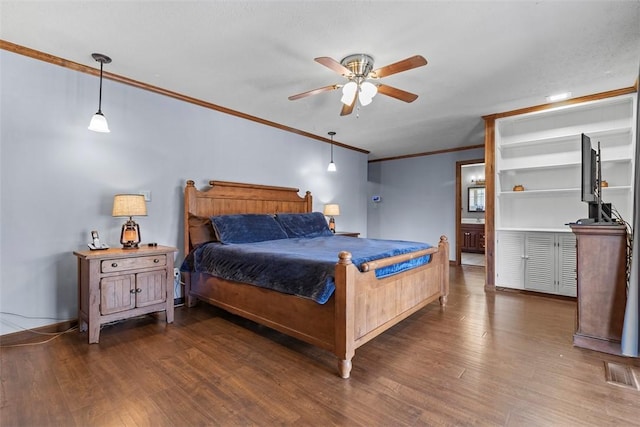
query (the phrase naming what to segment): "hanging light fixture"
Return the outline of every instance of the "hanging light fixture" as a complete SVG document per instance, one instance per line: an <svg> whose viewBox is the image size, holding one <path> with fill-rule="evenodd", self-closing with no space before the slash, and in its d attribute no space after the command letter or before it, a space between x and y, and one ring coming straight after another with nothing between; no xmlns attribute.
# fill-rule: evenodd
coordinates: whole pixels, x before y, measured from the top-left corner
<svg viewBox="0 0 640 427"><path fill-rule="evenodd" d="M110 132L107 121L102 113L101 108L102 85L103 75L103 65L111 62L111 58L103 54L97 53L92 53L92 57L98 62L100 62L100 78L99 101L99 107L97 112L92 118L88 128L89 130L97 132L108 133Z"/></svg>
<svg viewBox="0 0 640 427"><path fill-rule="evenodd" d="M333 160L333 144L334 146L333 140L333 136L337 133L333 131L331 131L327 133L329 134L331 138L331 160L327 168L327 171L333 172L337 171L336 166Z"/></svg>

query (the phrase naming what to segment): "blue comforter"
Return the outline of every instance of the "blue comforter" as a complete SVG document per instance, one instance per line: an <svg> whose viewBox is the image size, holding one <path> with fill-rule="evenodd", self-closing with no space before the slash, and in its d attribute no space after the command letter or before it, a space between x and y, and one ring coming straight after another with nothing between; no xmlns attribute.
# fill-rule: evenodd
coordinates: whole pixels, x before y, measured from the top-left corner
<svg viewBox="0 0 640 427"><path fill-rule="evenodd" d="M323 236L312 238L292 238L251 243L235 244L207 243L197 248L186 258L181 267L181 271L206 273L229 280L247 283L266 288L311 299L321 304L327 301L335 290L334 275L339 251L349 251L352 255L352 261L357 267L366 262L429 248L428 244L405 241L355 238L342 236ZM382 278L427 263L430 258L429 254L409 261L376 270L376 276Z"/></svg>

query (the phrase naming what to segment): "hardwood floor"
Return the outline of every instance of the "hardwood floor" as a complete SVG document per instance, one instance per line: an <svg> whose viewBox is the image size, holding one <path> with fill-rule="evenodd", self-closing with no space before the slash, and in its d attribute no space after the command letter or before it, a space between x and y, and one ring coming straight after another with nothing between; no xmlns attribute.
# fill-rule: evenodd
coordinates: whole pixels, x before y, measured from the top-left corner
<svg viewBox="0 0 640 427"><path fill-rule="evenodd" d="M636 374L640 373L640 361L572 347L576 302L507 292L485 293L483 267L452 267L451 292L447 308L443 312L435 302L356 351L350 380L338 378L333 355L204 304L192 309L176 308L174 325L165 325L163 313L103 327L99 344L87 345L87 335L74 332L42 345L1 349L1 426L93 426L304 425L394 426L403 425L572 426L640 426L640 392L605 383L604 360L633 365Z"/></svg>

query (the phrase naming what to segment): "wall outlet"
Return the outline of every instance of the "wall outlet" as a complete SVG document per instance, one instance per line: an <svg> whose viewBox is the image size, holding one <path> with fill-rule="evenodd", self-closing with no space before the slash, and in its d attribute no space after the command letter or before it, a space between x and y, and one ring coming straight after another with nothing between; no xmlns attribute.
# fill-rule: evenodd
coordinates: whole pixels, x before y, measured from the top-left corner
<svg viewBox="0 0 640 427"><path fill-rule="evenodd" d="M180 272L178 268L174 268L174 273L173 271L174 277L174 278L179 279L180 277Z"/></svg>

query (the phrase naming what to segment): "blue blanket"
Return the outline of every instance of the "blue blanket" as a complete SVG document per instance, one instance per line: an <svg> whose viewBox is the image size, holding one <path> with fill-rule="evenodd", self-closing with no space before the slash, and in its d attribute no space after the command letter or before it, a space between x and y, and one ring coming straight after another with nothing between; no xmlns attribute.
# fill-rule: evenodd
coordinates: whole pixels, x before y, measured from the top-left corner
<svg viewBox="0 0 640 427"><path fill-rule="evenodd" d="M394 240L366 239L341 236L324 236L311 238L292 238L251 243L233 244L207 243L197 248L186 258L181 267L181 271L206 273L229 280L251 284L311 299L321 304L327 301L335 290L334 275L339 251L349 251L352 255L352 262L359 268L362 263L429 248L429 244ZM401 272L429 262L430 256L426 255L409 261L376 270L376 276L380 278Z"/></svg>

